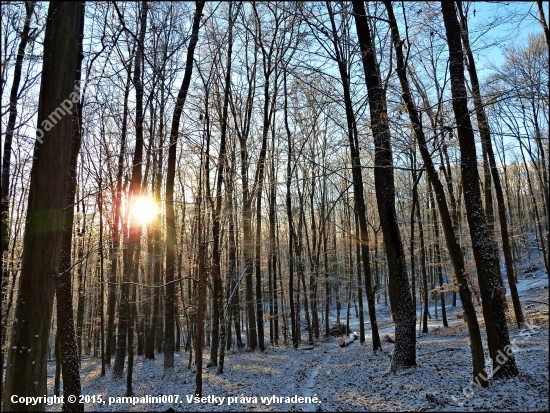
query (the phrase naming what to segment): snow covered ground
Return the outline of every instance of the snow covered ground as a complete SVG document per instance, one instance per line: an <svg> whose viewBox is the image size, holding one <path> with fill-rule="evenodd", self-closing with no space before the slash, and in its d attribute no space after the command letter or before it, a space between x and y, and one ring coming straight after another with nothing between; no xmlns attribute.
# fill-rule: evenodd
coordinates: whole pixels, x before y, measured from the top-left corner
<svg viewBox="0 0 550 413"><path fill-rule="evenodd" d="M441 318L429 320L429 334L417 334L417 366L396 374L388 374L389 356L394 346L384 338L393 338L393 326L389 320L389 311L383 304L376 307L381 330L383 351L373 355L368 322L366 326L366 342L361 346L358 341L345 348L340 348L332 337L326 341L316 342L313 350L295 350L289 347L268 347L265 352L230 352L226 357L224 374L218 376L213 369L204 368L203 391L204 403L189 403L186 396L192 396L194 391L194 367L187 369L188 354L181 352L176 354L175 379L163 380L163 357L160 353L154 361L136 357L133 383L136 397L165 395L167 402L127 404L113 398L125 396L125 379L113 382L109 369L105 378L100 377L100 360L84 360L81 374L83 394L88 396L101 395L104 402L85 404L85 411L165 411L171 407L176 411L433 411L548 411L549 352L548 347L548 276L539 266L538 270L520 273L518 288L526 318L532 328L518 329L515 323L509 323L511 339L517 338L518 351L515 356L521 374L513 379L494 381L486 390L471 385L471 361L466 324L458 315L462 313L461 309L448 306L449 329L442 327ZM52 392L55 363L49 363L48 387ZM352 308L352 329L358 331L358 321ZM60 404L47 407L51 412L60 410ZM204 357L206 366L209 350L205 349ZM486 337L483 332L484 343L488 357ZM341 314L345 323L345 308ZM310 398L301 400L292 396ZM172 404L167 400L172 394Z"/></svg>

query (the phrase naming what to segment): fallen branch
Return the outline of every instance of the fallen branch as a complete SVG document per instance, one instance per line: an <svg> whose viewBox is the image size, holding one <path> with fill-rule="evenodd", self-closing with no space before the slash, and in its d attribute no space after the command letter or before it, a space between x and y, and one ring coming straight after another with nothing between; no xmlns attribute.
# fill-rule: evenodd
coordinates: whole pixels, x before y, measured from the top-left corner
<svg viewBox="0 0 550 413"><path fill-rule="evenodd" d="M346 339L342 338L338 338L337 340L338 344L341 348L345 347L352 343L358 338L358 334L355 332L347 338Z"/></svg>

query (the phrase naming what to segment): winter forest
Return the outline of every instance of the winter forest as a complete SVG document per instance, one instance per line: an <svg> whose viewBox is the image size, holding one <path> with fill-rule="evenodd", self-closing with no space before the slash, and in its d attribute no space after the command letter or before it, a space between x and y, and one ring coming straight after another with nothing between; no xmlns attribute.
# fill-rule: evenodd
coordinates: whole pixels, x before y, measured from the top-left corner
<svg viewBox="0 0 550 413"><path fill-rule="evenodd" d="M550 10L548 2L234 1L221 2L1 1L1 366L1 411L548 411L549 349L549 90Z"/></svg>

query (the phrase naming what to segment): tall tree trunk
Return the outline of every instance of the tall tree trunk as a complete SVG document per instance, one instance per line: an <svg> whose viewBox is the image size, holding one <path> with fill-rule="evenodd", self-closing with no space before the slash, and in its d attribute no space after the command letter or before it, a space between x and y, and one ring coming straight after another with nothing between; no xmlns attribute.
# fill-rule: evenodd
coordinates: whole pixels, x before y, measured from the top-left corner
<svg viewBox="0 0 550 413"><path fill-rule="evenodd" d="M239 284L236 277L237 261L237 252L235 236L235 226L234 193L235 159L235 155L233 150L231 162L231 171L227 177L228 183L227 188L229 223L228 238L229 236L229 261L228 276L230 289L227 296L230 303L231 322L233 323L234 327L237 344L237 348L243 348L239 318L240 318L239 301ZM230 348L230 330L228 327L227 344L227 348Z"/></svg>
<svg viewBox="0 0 550 413"><path fill-rule="evenodd" d="M361 271L361 241L359 228L358 217L357 211L354 211L355 231L356 234L355 239L356 246L357 274L357 295L359 303L359 314L360 344L364 343L365 339L364 317L363 306L362 282ZM369 260L369 256L362 256L363 260Z"/></svg>
<svg viewBox="0 0 550 413"><path fill-rule="evenodd" d="M303 228L305 225L304 220L305 222L304 202L302 193L299 186L298 188L299 210L299 217L297 234L294 238L294 251L296 258L297 268L298 286L300 285L300 281L302 282L303 292L303 299L304 311L308 332L308 344L313 345L313 333L309 307L308 290L305 281L305 266L302 255L303 249ZM300 313L299 306L297 312ZM299 302L299 297L297 301Z"/></svg>
<svg viewBox="0 0 550 413"><path fill-rule="evenodd" d="M544 198L546 205L546 242L547 248L546 252L547 254L545 262L546 262L548 275L550 278L550 271L548 271L548 267L550 264L550 212L550 192L548 186L548 174L546 171L546 163L544 159L544 153L541 136L537 125L536 139L541 156L541 161L543 169L544 185ZM544 37L546 40L546 46L548 50L548 54L550 57L550 31L548 28L548 24L544 15L544 11L542 7L543 2L540 0L537 1L537 7L539 11L540 23L544 32ZM550 77L548 77L548 90L550 90ZM550 14L550 7L548 11Z"/></svg>
<svg viewBox="0 0 550 413"><path fill-rule="evenodd" d="M222 199L222 185L224 177L224 169L226 165L226 140L228 121L228 115L229 97L231 81L231 73L233 38L233 25L234 21L232 13L232 2L229 2L229 9L228 46L226 63L224 92L219 155L217 163L216 176L217 174L215 207L212 211L212 215L213 227L212 231L213 241L213 267L212 271L213 287L213 299L212 342L210 358L207 367L216 366L218 361L219 330L220 318L223 312L223 305L222 301L223 291L221 272L220 235L220 226ZM223 319L221 324L225 325Z"/></svg>
<svg viewBox="0 0 550 413"><path fill-rule="evenodd" d="M108 296L108 311L107 330L106 353L106 363L110 365L112 356L114 351L115 344L113 339L115 335L114 323L117 295L117 282L118 252L120 248L120 236L122 233L120 224L122 205L122 178L123 174L124 160L126 149L127 122L128 116L128 101L131 83L131 59L128 65L127 77L124 94L124 102L122 123L120 148L118 157L116 189L114 205L113 222L113 245L111 259L111 266L108 278L109 289Z"/></svg>
<svg viewBox="0 0 550 413"><path fill-rule="evenodd" d="M44 45L44 55L37 121L44 138L42 143L36 140L34 150L34 158L31 173L19 290L12 336L8 356L3 411L44 411L45 401L30 406L12 402L11 396L29 397L46 394L48 345L54 297L59 266L67 192L67 184L73 135L71 118L63 109L70 110L73 106L71 101L78 58L78 44L82 11L82 2L52 2L49 6Z"/></svg>
<svg viewBox="0 0 550 413"><path fill-rule="evenodd" d="M139 261L141 245L138 238L134 246L135 250L132 272L130 280L130 298L128 301L126 311L127 311L128 325L127 331L128 335L128 363L126 385L126 391L125 396L134 396L132 378L133 374L134 352L134 345L133 341L134 337L134 327L137 317L137 308L136 303L137 299L136 294L136 285L138 281ZM141 234L141 230L137 232Z"/></svg>
<svg viewBox="0 0 550 413"><path fill-rule="evenodd" d="M415 229L415 220L418 196L418 185L422 175L422 171L417 176L416 148L415 141L413 141L411 156L413 185L412 192L412 203L410 219L410 252L411 258L410 258L412 299L414 308L415 320L417 315L416 304L416 277L415 240L416 236Z"/></svg>
<svg viewBox="0 0 550 413"><path fill-rule="evenodd" d="M402 88L402 98L404 102L412 124L415 137L418 143L427 174L435 193L444 233L448 252L453 266L454 273L458 283L459 292L466 321L468 325L473 364L473 378L484 371L485 366L483 348L479 326L474 308L465 270L463 253L456 236L455 227L458 221L457 216L452 220L447 204L444 189L436 171L426 143L426 140L417 110L412 98L407 78L402 46L397 25L390 1L385 3L392 31L392 40L395 47L397 59L397 72ZM451 181L447 181L451 199L451 206L454 215L456 212ZM482 386L486 386L486 382L482 381Z"/></svg>
<svg viewBox="0 0 550 413"><path fill-rule="evenodd" d="M138 251L141 236L142 224L134 219L129 220L131 205L137 201L141 194L143 147L143 88L141 72L144 49L144 42L146 30L148 3L144 0L141 5L140 32L137 44L137 52L135 57L133 83L136 89L136 143L133 157L132 170L128 197L127 218L125 222L129 223L128 234L124 239L125 247L123 258L123 276L119 309L119 321L116 353L112 376L118 378L122 378L127 346L125 341L131 336L127 333L132 330L131 295L130 285L133 281L134 265L138 267L139 257ZM129 368L127 379L127 394L132 395L131 380L131 372ZM127 347L131 347L133 343L129 342Z"/></svg>
<svg viewBox="0 0 550 413"><path fill-rule="evenodd" d="M175 296L174 292L175 254L175 226L174 199L173 197L176 159L180 120L190 84L193 67L194 50L198 41L199 28L204 2L197 1L193 20L192 33L187 51L186 66L183 81L177 99L174 111L170 136L170 144L168 152L168 167L166 179L166 274L165 305L164 356L164 377L173 374L174 362L174 302Z"/></svg>
<svg viewBox="0 0 550 413"><path fill-rule="evenodd" d="M315 213L315 202L316 172L317 174L316 165L317 161L315 155L316 149L314 140L311 145L311 155L312 166L310 167L311 177L311 188L309 192L311 217L311 247L309 241L310 237L308 234L307 225L305 226L306 238L306 244L308 249L311 268L309 272L309 295L311 304L312 320L312 326L315 338L319 339L319 325L317 303L317 282L319 267L319 257L318 253L320 245L320 238L318 235ZM316 134L316 129L314 124L312 133Z"/></svg>
<svg viewBox="0 0 550 413"><path fill-rule="evenodd" d="M99 183L99 191L98 204L100 224L99 233L99 253L100 257L99 261L100 269L100 297L97 304L100 306L100 329L101 351L101 376L105 376L105 348L104 325L104 260L103 237L103 214L102 183L102 179L100 174Z"/></svg>
<svg viewBox="0 0 550 413"><path fill-rule="evenodd" d="M155 342L158 324L160 309L160 300L161 288L160 284L162 260L161 259L162 252L161 241L162 235L160 215L153 223L153 282L153 307L151 317L151 325L146 340L145 357L148 359L155 359ZM155 203L161 204L162 166L159 164L156 171L154 195ZM162 159L162 150L160 148L159 159Z"/></svg>
<svg viewBox="0 0 550 413"><path fill-rule="evenodd" d="M541 0L537 0L537 5L539 13L540 18L540 22L544 32L548 51L550 56L550 30L547 23L544 12L543 7L543 3ZM550 265L550 241L549 222L549 218L547 214L547 221L546 224L547 228L547 232L546 236L547 242L547 254L546 261L547 265ZM547 184L545 190L545 200L547 213L550 214L550 192ZM544 178L547 183L548 180L548 175L545 171ZM548 77L548 90L550 90L550 77ZM543 167L545 164L544 156L542 157ZM542 154L542 144L539 144L539 147ZM550 277L550 272L547 267L548 276ZM538 140L537 138L537 142L540 142L540 134ZM550 8L547 9L550 15Z"/></svg>
<svg viewBox="0 0 550 413"><path fill-rule="evenodd" d="M251 226L252 214L252 198L250 193L248 172L249 166L249 159L247 142L252 122L251 121L256 88L256 75L258 50L259 46L258 42L253 42L254 46L253 61L250 67L247 64L247 81L249 85L246 99L242 110L244 113L243 119L240 124L237 121L238 117L234 99L231 100L231 108L235 125L235 129L239 140L240 150L242 189L242 221L243 243L243 255L245 278L245 285L246 317L248 328L246 329L247 347L254 350L258 345L254 299L253 270L253 252Z"/></svg>
<svg viewBox="0 0 550 413"><path fill-rule="evenodd" d="M468 27L466 17L462 12L462 1L457 1L458 10L460 14L461 24L461 33L462 39L468 60L468 68L471 81L475 107L481 138L487 153L496 194L499 219L501 231L502 247L504 255L508 282L512 299L516 320L519 327L523 323L524 319L516 283L515 270L512 257L506 212L506 208L503 191L492 145L489 124L481 97L481 92L474 59L471 49L469 41ZM505 291L503 299L505 301Z"/></svg>
<svg viewBox="0 0 550 413"><path fill-rule="evenodd" d="M84 237L86 229L86 219L84 199L82 199L82 228L77 232L76 242L78 246L78 251L77 255L79 264L77 274L78 284L77 291L78 295L77 295L76 326L77 359L80 367L82 353L82 339L83 331L84 313L85 291L85 287L87 272L85 268L88 264L83 262L84 250ZM78 204L77 206L77 212L79 212Z"/></svg>
<svg viewBox="0 0 550 413"><path fill-rule="evenodd" d="M71 411L83 411L83 405L77 402L81 392L81 385L79 372L80 366L74 324L71 273L72 240L77 176L77 162L82 140L82 107L80 93L73 101L75 107L72 113L73 133L71 149L69 176L67 183L67 194L59 272L56 286L57 304L57 330L63 376L63 392L65 399L65 408ZM84 20L85 10L83 5L80 18L79 53L75 75L75 86L80 91L80 83L82 59L82 43L84 27ZM74 395L77 401L72 403L68 401L70 395Z"/></svg>
<svg viewBox="0 0 550 413"><path fill-rule="evenodd" d="M145 339L145 358L150 359L155 359L155 345L160 307L160 286L162 255L163 252L161 244L162 236L162 222L161 215L158 214L149 227L150 233L149 235L152 239L148 246L148 251L151 257L153 274L151 288L147 293L147 297L146 310L144 316L146 318ZM158 136L160 136L160 141L157 148L158 154L154 157L153 168L153 195L154 201L157 205L161 204L162 173L163 169L162 165L165 136L165 89L161 86L160 116ZM185 198L182 203L183 216L185 214ZM165 74L163 70L160 76L163 83L165 79ZM166 44L163 51L166 60L167 50ZM180 250L179 266L181 270L182 263ZM185 220L182 217L182 230ZM150 302L152 298L152 309Z"/></svg>
<svg viewBox="0 0 550 413"><path fill-rule="evenodd" d="M261 37L254 41L259 43L262 53L263 68L265 80L264 86L263 119L262 140L252 192L252 196L256 197L256 220L255 253L254 264L256 283L255 282L257 335L258 346L261 351L265 351L264 334L264 323L262 293L261 266L261 238L262 218L261 211L262 199L265 171L265 163L267 151L267 141L277 94L277 74L275 75L273 96L271 98L269 92L270 82L270 78L274 70L273 54L275 42L275 36L273 39L268 50L265 49ZM261 32L261 22L255 4L253 3L254 12L258 21L258 26Z"/></svg>
<svg viewBox="0 0 550 413"><path fill-rule="evenodd" d="M323 234L323 244L324 264L324 268L325 306L325 338L328 338L330 334L330 322L329 318L330 306L331 285L329 278L329 272L328 253L327 249L328 235L328 231L326 228ZM321 214L327 224L330 220L330 214L325 215L324 206L326 202L325 198L322 203L323 207ZM326 198L326 179L325 179L323 184L324 188L324 192Z"/></svg>
<svg viewBox="0 0 550 413"><path fill-rule="evenodd" d="M409 366L416 365L415 357L416 353L415 314L409 284L403 245L397 219L395 204L395 190L392 160L391 138L388 121L385 91L382 87L377 67L377 63L372 42L363 1L353 1L353 5L367 87L372 129L375 147L375 168L374 172L376 196L381 226L384 237L389 272L390 304L395 322L395 345L390 368L393 371Z"/></svg>
<svg viewBox="0 0 550 413"><path fill-rule="evenodd" d="M361 253L363 257L363 271L365 275L367 299L370 320L373 351L375 352L381 348L381 342L379 336L376 315L376 311L374 295L371 284L371 271L369 263L369 255L370 257L366 218L366 209L364 197L363 182L357 126L352 104L350 85L350 76L346 61L345 63L340 49L340 43L333 13L330 4L326 3L331 23L333 39L333 44L340 75L342 81L348 133L348 138L352 163L352 174L354 193L354 206L357 213L360 231L359 235L360 239ZM359 300L362 304L362 292L360 275L360 271L358 271ZM364 322L361 322L362 330L360 333L362 342L364 341ZM359 260L356 265L360 268ZM364 316L361 311L361 318Z"/></svg>
<svg viewBox="0 0 550 413"><path fill-rule="evenodd" d="M269 238L268 267L270 278L270 341L271 345L278 345L279 336L277 292L277 247L275 234L276 226L276 184L277 180L275 164L275 137L273 134L272 146L271 165L269 191ZM275 128L272 130L274 135Z"/></svg>
<svg viewBox="0 0 550 413"><path fill-rule="evenodd" d="M1 292L0 303L2 303L2 310L9 278L8 266L4 259L7 258L9 243L9 202L10 172L12 145L12 141L17 115L17 104L19 92L19 88L25 51L29 38L30 25L36 1L25 1L26 15L17 54L14 70L12 86L10 94L9 111L9 117L3 144L4 149L3 153L2 162L0 201L0 235L1 239L0 264L2 273L1 284ZM2 322L1 343L4 343L7 326L7 314L2 314ZM3 345L0 349L0 366L4 366L4 352ZM0 372L0 394L3 387L3 368Z"/></svg>
<svg viewBox="0 0 550 413"><path fill-rule="evenodd" d="M442 1L441 5L446 32L450 58L449 64L453 102L453 108L457 124L457 131L461 154L461 163L462 183L473 252L475 258L480 290L483 303L483 313L486 324L490 356L495 367L498 363L500 368L494 370L494 378L500 378L518 375L518 370L512 353L502 364L496 359L500 352L507 354L510 343L503 302L502 293L496 276L497 272L495 266L494 254L482 204L477 166L475 141L468 108L463 63L463 54L460 35L460 28L457 18L454 4Z"/></svg>
<svg viewBox="0 0 550 413"><path fill-rule="evenodd" d="M293 150L292 143L291 133L288 120L288 104L287 73L285 69L283 81L284 99L284 114L285 128L287 136L288 152L286 172L286 208L289 231L288 251L289 261L289 295L291 319L291 331L293 346L293 348L297 349L299 345L298 334L299 327L296 319L294 297L294 263L293 244L295 236L295 232L293 223L292 208L291 187L293 171L291 167L291 154Z"/></svg>

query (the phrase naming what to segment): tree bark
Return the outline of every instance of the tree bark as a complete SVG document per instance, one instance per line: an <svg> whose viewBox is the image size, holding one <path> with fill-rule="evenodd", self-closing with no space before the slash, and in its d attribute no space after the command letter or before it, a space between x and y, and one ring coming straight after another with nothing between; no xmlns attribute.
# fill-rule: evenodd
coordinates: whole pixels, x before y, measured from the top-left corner
<svg viewBox="0 0 550 413"><path fill-rule="evenodd" d="M467 216L483 305L483 313L486 324L490 356L493 361L493 366L501 367L493 372L495 379L517 375L518 371L513 354L508 357L502 364L498 362L497 357L501 351L507 354L506 350L510 343L503 302L502 293L496 276L497 272L495 265L494 254L482 204L477 166L475 141L468 108L463 63L463 54L460 35L460 28L457 18L454 4L442 1L441 5L446 32L450 58L451 89L453 100L453 108L457 124L457 131L461 154L461 163L462 183Z"/></svg>
<svg viewBox="0 0 550 413"><path fill-rule="evenodd" d="M404 249L398 224L395 206L395 189L392 159L391 139L388 121L385 92L381 85L369 27L367 21L365 8L363 1L353 1L353 7L365 74L371 118L371 125L375 147L375 168L374 172L376 195L379 214L386 250L389 274L390 303L395 322L395 345L390 368L393 372L403 367L416 365L415 357L416 351L415 315L408 278Z"/></svg>
<svg viewBox="0 0 550 413"><path fill-rule="evenodd" d="M399 77L402 89L402 98L404 102L412 124L414 133L423 159L426 172L434 190L442 223L447 248L458 284L459 292L466 321L468 325L473 364L473 378L484 371L485 366L483 350L479 326L474 308L465 270L463 253L456 236L455 227L458 220L456 216L452 220L447 204L444 189L436 171L427 146L426 140L417 110L412 98L407 78L402 46L391 2L385 2L392 31L392 40L395 47L397 59L397 73ZM447 181L451 199L451 206L454 215L456 211L451 181ZM486 381L481 383L486 386Z"/></svg>
<svg viewBox="0 0 550 413"><path fill-rule="evenodd" d="M77 178L77 160L82 140L82 109L80 93L75 99L75 107L72 116L73 125L69 174L67 181L67 194L59 272L56 288L57 300L57 330L63 377L64 408L73 411L83 411L83 405L76 402L70 403L68 399L70 395L74 395L77 400L81 394L80 369L80 363L78 355L74 324L71 273L71 257L73 234L74 208ZM80 89L81 68L83 56L82 51L82 43L84 27L84 20L85 10L83 5L80 18L79 53L75 75L75 86Z"/></svg>
<svg viewBox="0 0 550 413"><path fill-rule="evenodd" d="M82 2L52 2L49 7L44 44L44 58L38 110L38 124L43 133L43 143L35 142L33 166L31 172L26 224L23 245L23 253L18 298L15 313L15 319L8 357L3 410L8 411L44 411L44 402L31 406L11 402L11 396L32 397L46 394L47 353L56 282L59 269L68 176L73 135L71 117L64 112L62 102L69 106L78 59L78 38L80 29ZM59 118L50 114L60 110L65 114Z"/></svg>
<svg viewBox="0 0 550 413"><path fill-rule="evenodd" d="M495 189L501 233L502 245L505 261L507 276L515 314L518 327L524 322L524 318L518 293L516 283L515 271L512 257L506 212L506 207L504 199L504 195L492 145L489 124L481 97L481 92L474 59L471 49L469 41L468 27L466 17L462 12L462 1L457 1L458 10L460 14L461 24L461 33L462 39L468 60L468 68L471 82L475 108L477 117L480 135L487 153L489 160L490 170Z"/></svg>

